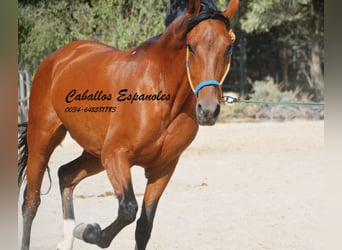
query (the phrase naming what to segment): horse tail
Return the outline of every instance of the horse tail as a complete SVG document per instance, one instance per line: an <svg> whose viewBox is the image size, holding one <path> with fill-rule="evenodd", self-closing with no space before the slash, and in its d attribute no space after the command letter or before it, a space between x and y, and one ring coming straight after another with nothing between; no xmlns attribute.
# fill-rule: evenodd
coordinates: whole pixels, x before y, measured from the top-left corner
<svg viewBox="0 0 342 250"><path fill-rule="evenodd" d="M18 125L18 185L19 191L22 184L26 179L26 171L28 155L27 138L27 124L26 122Z"/></svg>
<svg viewBox="0 0 342 250"><path fill-rule="evenodd" d="M26 176L27 162L28 156L27 135L27 122L19 124L18 125L18 186L19 192L21 187L21 186L26 180ZM50 169L47 165L47 171L50 184L48 189L47 192L43 193L43 195L44 195L48 194L51 189L52 183L51 175L50 173Z"/></svg>

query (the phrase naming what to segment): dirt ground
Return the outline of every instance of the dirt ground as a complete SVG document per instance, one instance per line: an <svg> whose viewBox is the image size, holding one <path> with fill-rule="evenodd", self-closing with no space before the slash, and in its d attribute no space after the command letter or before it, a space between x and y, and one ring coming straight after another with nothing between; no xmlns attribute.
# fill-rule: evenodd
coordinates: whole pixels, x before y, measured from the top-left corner
<svg viewBox="0 0 342 250"><path fill-rule="evenodd" d="M196 139L183 155L158 207L151 239L147 249L156 250L192 249L201 250L315 250L324 249L319 235L324 164L322 164L324 147L324 121L297 121L295 122L274 122L218 124L213 127L201 127ZM42 202L33 225L31 242L32 250L54 249L62 237L62 215L58 184L56 174L59 166L77 157L82 150L68 136L61 146L57 148L51 159L50 164L53 181L50 193L42 196ZM97 222L103 228L113 221L117 213L117 201L110 195L113 191L105 174L101 173L82 182L75 191L75 211L77 223L83 222L90 223ZM122 231L114 240L109 249L134 249L134 238L135 222ZM145 182L143 170L135 166L132 170L135 191L140 206L143 195ZM74 250L100 249L95 246L87 244L79 240L75 240ZM18 242L20 243L22 224L21 209L22 197L18 203ZM44 181L42 193L49 188L47 176Z"/></svg>

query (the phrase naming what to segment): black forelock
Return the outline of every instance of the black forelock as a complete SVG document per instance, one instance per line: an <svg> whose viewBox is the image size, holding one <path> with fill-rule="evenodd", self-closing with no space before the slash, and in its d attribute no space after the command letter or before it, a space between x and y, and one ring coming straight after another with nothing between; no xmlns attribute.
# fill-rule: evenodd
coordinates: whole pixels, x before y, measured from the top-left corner
<svg viewBox="0 0 342 250"><path fill-rule="evenodd" d="M187 8L188 1L186 0L171 0L167 10L166 17L164 21L164 23L166 27L170 25L176 18L180 16L186 12Z"/></svg>
<svg viewBox="0 0 342 250"><path fill-rule="evenodd" d="M229 19L224 16L220 11L212 10L204 10L206 11L202 11L197 15L194 18L190 19L184 32L183 37L185 38L188 33L199 23L205 20L210 19L214 19L223 21L226 25L227 30L231 29L230 28L230 23Z"/></svg>
<svg viewBox="0 0 342 250"><path fill-rule="evenodd" d="M170 0L170 3L167 10L166 17L164 21L165 26L167 26L172 23L175 19L185 13L187 9L188 1L186 0ZM202 11L209 10L213 10L218 11L218 10L215 4L212 0L201 0L201 8L200 12Z"/></svg>
<svg viewBox="0 0 342 250"><path fill-rule="evenodd" d="M224 16L219 10L215 4L212 0L201 0L201 8L199 13L195 16L187 21L187 25L183 35L184 38L197 24L204 20L209 19L214 19L223 21L225 23L228 30L230 29L230 24L229 19ZM166 27L173 22L176 18L182 15L186 12L187 8L188 2L187 0L171 0L164 23Z"/></svg>

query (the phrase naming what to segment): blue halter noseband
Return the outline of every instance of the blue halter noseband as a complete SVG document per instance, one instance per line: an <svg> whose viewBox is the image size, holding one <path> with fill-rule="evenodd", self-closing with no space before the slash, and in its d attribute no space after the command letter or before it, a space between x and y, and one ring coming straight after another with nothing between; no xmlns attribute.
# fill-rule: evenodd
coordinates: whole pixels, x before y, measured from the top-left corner
<svg viewBox="0 0 342 250"><path fill-rule="evenodd" d="M203 88L207 86L220 86L220 83L218 81L214 80L206 80L202 82L196 87L194 92L197 97L199 92L202 88Z"/></svg>

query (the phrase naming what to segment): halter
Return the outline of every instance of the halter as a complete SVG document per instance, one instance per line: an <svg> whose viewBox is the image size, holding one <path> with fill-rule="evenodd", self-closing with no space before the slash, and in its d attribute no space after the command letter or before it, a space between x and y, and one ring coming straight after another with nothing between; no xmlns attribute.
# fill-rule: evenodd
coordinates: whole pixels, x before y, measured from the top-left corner
<svg viewBox="0 0 342 250"><path fill-rule="evenodd" d="M186 55L186 63L187 75L190 86L196 96L197 97L200 90L205 87L208 86L216 86L220 87L223 83L223 82L229 71L230 67L230 59L229 61L225 72L220 82L219 82L216 80L207 80L203 81L200 83L198 85L195 89L191 79L191 75L189 65L189 49L187 46ZM231 56L233 52L233 47L231 47L228 52ZM221 97L222 95L222 89L220 89L221 91Z"/></svg>

